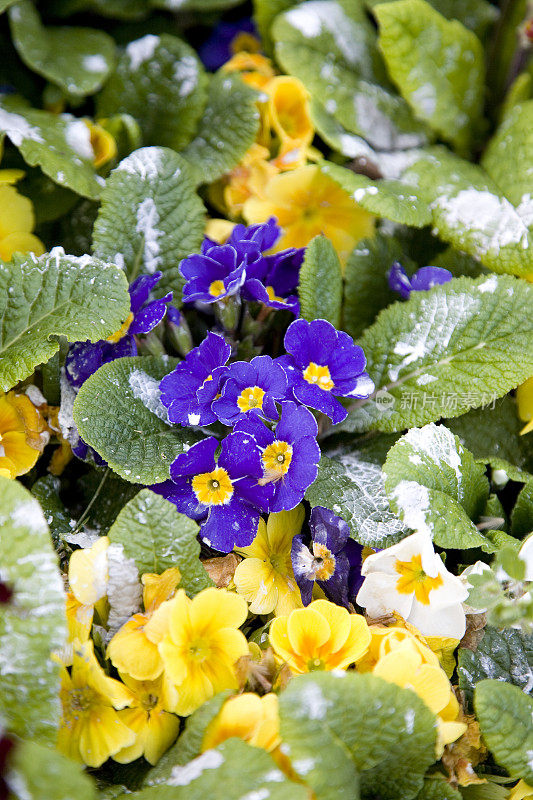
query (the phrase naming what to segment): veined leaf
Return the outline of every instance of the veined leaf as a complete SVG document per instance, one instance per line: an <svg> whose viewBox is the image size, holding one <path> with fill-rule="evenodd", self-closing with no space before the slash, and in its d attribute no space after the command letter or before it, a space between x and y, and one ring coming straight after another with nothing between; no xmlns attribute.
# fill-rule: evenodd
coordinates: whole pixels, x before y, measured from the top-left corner
<svg viewBox="0 0 533 800"><path fill-rule="evenodd" d="M102 193L102 203L94 226L93 249L96 256L114 263L123 268L130 280L142 273L164 272L156 291L161 295L172 289L176 292L175 301L182 301L178 290L184 282L179 273L179 262L189 254L200 249L205 225L205 209L195 190L188 163L170 148L146 147L135 151L122 161L112 172Z"/></svg>
<svg viewBox="0 0 533 800"><path fill-rule="evenodd" d="M533 635L524 634L518 630L510 628L499 630L488 625L484 631L483 637L477 646L475 651L465 648L460 648L458 652L458 665L459 687L471 696L476 686L482 679L494 679L516 685L527 694L533 692Z"/></svg>
<svg viewBox="0 0 533 800"><path fill-rule="evenodd" d="M55 744L60 716L59 687L60 683L60 667L50 658L52 651L60 650L66 644L67 634L64 588L48 529L39 504L20 483L0 476L0 551L2 555L2 578L13 589L13 600L2 607L0 618L0 715L9 721L9 730L19 736Z"/></svg>
<svg viewBox="0 0 533 800"><path fill-rule="evenodd" d="M533 100L529 100L515 106L505 117L502 123L489 143L482 160L482 166L503 192L512 204L518 208L529 209L529 218L533 212L533 179L528 168L533 158Z"/></svg>
<svg viewBox="0 0 533 800"><path fill-rule="evenodd" d="M11 263L0 263L0 390L7 390L32 373L36 366L49 360L59 349L59 342L51 337L65 336L71 342L86 340L94 342L109 336L120 328L130 311L130 301L125 276L117 267L87 256L80 257L66 256L61 248L54 248L51 253L40 256L16 256Z"/></svg>
<svg viewBox="0 0 533 800"><path fill-rule="evenodd" d="M46 27L42 25L37 11L31 0L22 0L9 9L9 19L13 42L22 61L32 70L58 86L69 96L82 97L95 93L104 83L113 69L115 58L115 45L113 39L102 31L86 28L64 27Z"/></svg>
<svg viewBox="0 0 533 800"><path fill-rule="evenodd" d="M471 520L477 519L484 509L489 495L489 486L484 466L477 463L472 455L446 427L429 424L422 428L412 428L391 448L383 468L386 492L392 507L412 530L427 531L440 547L465 549L485 545L487 541Z"/></svg>
<svg viewBox="0 0 533 800"><path fill-rule="evenodd" d="M428 123L440 137L456 145L459 150L468 151L482 111L484 96L484 57L482 45L477 36L456 20L449 21L424 0L400 0L394 3L385 3L374 8L380 31L379 41L390 75L417 118Z"/></svg>
<svg viewBox="0 0 533 800"><path fill-rule="evenodd" d="M279 15L272 26L276 57L285 71L301 79L308 89L348 131L363 137L374 147L385 150L403 149L424 144L428 141L425 126L414 119L407 104L389 84L385 68L376 45L376 34L366 15L362 2L356 1L344 5L336 0L309 0Z"/></svg>
<svg viewBox="0 0 533 800"><path fill-rule="evenodd" d="M26 163L31 166L39 166L51 180L85 197L98 200L104 179L96 175L93 163L94 154L90 141L89 129L83 120L67 114L56 114L27 107L8 97L2 97L0 101L0 132L4 132L20 152Z"/></svg>
<svg viewBox="0 0 533 800"><path fill-rule="evenodd" d="M358 401L346 420L336 430L360 431L374 429L391 432L437 420L442 417L456 417L470 409L490 404L533 374L533 320L529 312L533 302L533 286L510 276L492 276L473 279L461 277L426 292L413 292L408 301L395 303L382 311L373 325L365 331L359 342L367 357L367 369L376 386L376 392L367 400Z"/></svg>
<svg viewBox="0 0 533 800"><path fill-rule="evenodd" d="M96 98L97 115L105 117L120 113L130 114L140 123L146 145L163 145L179 150L186 146L192 137L206 100L207 76L194 50L186 43L174 36L165 33L160 35L149 34L128 44L113 75Z"/></svg>
<svg viewBox="0 0 533 800"><path fill-rule="evenodd" d="M171 567L178 567L181 573L180 586L191 596L213 584L199 560L200 546L196 538L199 528L194 521L182 514L178 513L174 505L149 489L143 489L124 506L108 533L110 541L123 545L126 556L134 559L140 574L147 573L160 573Z"/></svg>
<svg viewBox="0 0 533 800"><path fill-rule="evenodd" d="M337 254L329 239L322 235L311 240L306 249L303 263L300 270L298 291L300 299L300 315L309 321L320 318L325 319L338 328L340 324L343 282L340 262Z"/></svg>
<svg viewBox="0 0 533 800"><path fill-rule="evenodd" d="M506 769L512 778L522 779L529 784L533 784L533 698L520 690L517 686L497 680L484 680L477 684L474 695L474 705L483 738L498 764Z"/></svg>
<svg viewBox="0 0 533 800"><path fill-rule="evenodd" d="M149 485L167 480L171 463L181 453L186 451L200 437L190 430L170 425L167 420L166 410L160 401L159 382L176 364L167 358L147 357L127 357L105 364L82 385L74 404L74 419L81 437L99 453L114 471L127 481ZM110 407L114 413L109 415Z"/></svg>
<svg viewBox="0 0 533 800"><path fill-rule="evenodd" d="M211 78L206 106L197 128L195 136L182 153L189 163L196 179L197 183L208 183L216 180L236 166L254 141L259 127L259 114L256 104L258 93L244 83L238 75L219 72Z"/></svg>
<svg viewBox="0 0 533 800"><path fill-rule="evenodd" d="M10 775L15 792L14 798L23 797L27 800L72 800L96 800L96 785L93 780L84 770L82 765L75 762L56 750L31 741L20 741L15 748L10 765L13 771Z"/></svg>

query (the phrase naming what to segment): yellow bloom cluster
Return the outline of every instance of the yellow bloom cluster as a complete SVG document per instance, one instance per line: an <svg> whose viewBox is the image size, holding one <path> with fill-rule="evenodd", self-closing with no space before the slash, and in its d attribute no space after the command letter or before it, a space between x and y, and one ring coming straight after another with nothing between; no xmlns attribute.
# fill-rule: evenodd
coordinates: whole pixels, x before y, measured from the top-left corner
<svg viewBox="0 0 533 800"><path fill-rule="evenodd" d="M262 93L259 102L260 126L256 140L236 167L220 182L211 187L210 197L214 204L234 219L241 215L248 224L262 223L275 215L283 233L274 250L306 246L314 236L323 233L330 238L343 264L359 240L374 233L374 217L356 204L353 198L314 163L321 157L319 152L313 149L314 127L311 119L308 93L301 81L293 76L276 75L270 60L260 54L239 52L222 67L227 72L238 72L246 83ZM227 227L220 231L221 238Z"/></svg>

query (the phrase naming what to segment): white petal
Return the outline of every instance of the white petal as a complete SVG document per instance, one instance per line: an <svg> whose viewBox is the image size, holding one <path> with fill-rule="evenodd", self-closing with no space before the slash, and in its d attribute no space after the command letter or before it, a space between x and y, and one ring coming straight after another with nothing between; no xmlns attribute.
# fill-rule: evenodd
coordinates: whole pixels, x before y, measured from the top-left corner
<svg viewBox="0 0 533 800"><path fill-rule="evenodd" d="M411 612L407 620L411 624L418 628L423 635L430 636L441 636L460 639L463 637L466 629L466 619L464 610L460 604L449 606L445 608L435 609L430 605L426 605L419 603L416 599L413 603Z"/></svg>
<svg viewBox="0 0 533 800"><path fill-rule="evenodd" d="M529 581L533 581L533 535L530 535L524 542L521 547L519 553L520 558L526 562L526 571L524 580Z"/></svg>
<svg viewBox="0 0 533 800"><path fill-rule="evenodd" d="M413 602L414 595L396 592L397 577L381 573L372 573L366 577L356 599L357 604L365 608L370 616L376 618L396 610L404 619L409 615Z"/></svg>

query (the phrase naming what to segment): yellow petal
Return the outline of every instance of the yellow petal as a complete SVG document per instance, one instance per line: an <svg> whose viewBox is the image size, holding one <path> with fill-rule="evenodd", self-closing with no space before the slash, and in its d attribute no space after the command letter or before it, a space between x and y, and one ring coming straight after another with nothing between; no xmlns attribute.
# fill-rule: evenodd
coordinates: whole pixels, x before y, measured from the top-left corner
<svg viewBox="0 0 533 800"><path fill-rule="evenodd" d="M308 661L319 657L320 648L330 639L331 630L327 620L323 615L311 608L293 610L288 619L287 632L292 651L301 656L304 660Z"/></svg>
<svg viewBox="0 0 533 800"><path fill-rule="evenodd" d="M198 665L189 670L185 679L178 687L178 700L176 705L175 712L181 716L187 716L191 714L205 702L213 696L214 692L212 685L205 673Z"/></svg>
<svg viewBox="0 0 533 800"><path fill-rule="evenodd" d="M37 256L41 255L45 252L45 248L40 239L33 234L28 232L14 232L0 239L0 258L5 261L10 261L12 257L15 253L33 253Z"/></svg>
<svg viewBox="0 0 533 800"><path fill-rule="evenodd" d="M144 606L146 611L152 611L159 607L161 603L169 599L173 596L178 585L181 579L181 573L177 567L166 569L162 574L143 573L141 580L144 587L143 594L143 598Z"/></svg>
<svg viewBox="0 0 533 800"><path fill-rule="evenodd" d="M264 560L268 558L270 554L266 523L262 518L260 518L256 535L251 545L247 547L237 549L237 552L247 558L256 558Z"/></svg>
<svg viewBox="0 0 533 800"><path fill-rule="evenodd" d="M418 695L434 713L438 713L448 704L451 692L450 684L444 672L441 668L423 664L411 678L408 683Z"/></svg>
<svg viewBox="0 0 533 800"><path fill-rule="evenodd" d="M93 605L106 595L108 578L107 563L107 550L109 546L109 538L105 536L99 538L90 548L80 549L73 552L69 562L69 582L71 591L79 602L85 605Z"/></svg>
<svg viewBox="0 0 533 800"><path fill-rule="evenodd" d="M157 645L148 639L145 633L144 628L148 621L146 614L136 614L117 631L110 641L107 650L107 656L119 672L123 672L140 681L156 679L161 673L163 669L163 663Z"/></svg>
<svg viewBox="0 0 533 800"><path fill-rule="evenodd" d="M122 722L115 711L108 706L103 705L94 708L81 730L79 744L80 754L85 764L91 767L101 766L108 758L123 748L132 745L135 740L135 733Z"/></svg>
<svg viewBox="0 0 533 800"><path fill-rule="evenodd" d="M94 654L93 644L92 640L81 643L76 639L73 644L73 657L72 678L77 687L87 686L91 688L101 696L102 701L119 709L131 704L133 698L131 692L120 682L105 675Z"/></svg>
<svg viewBox="0 0 533 800"><path fill-rule="evenodd" d="M247 618L248 606L245 600L240 595L228 591L224 589L208 588L197 594L192 601L189 612L192 626L195 631L217 630L228 627L240 627Z"/></svg>
<svg viewBox="0 0 533 800"><path fill-rule="evenodd" d="M35 221L32 203L28 198L20 194L15 187L6 183L0 183L0 239L3 239L10 234L17 233L31 233L34 227Z"/></svg>
<svg viewBox="0 0 533 800"><path fill-rule="evenodd" d="M269 614L275 609L278 598L278 592L274 580L274 571L269 562L256 558L246 558L237 565L234 576L234 581L237 592L245 598L250 604L250 611L255 614Z"/></svg>
<svg viewBox="0 0 533 800"><path fill-rule="evenodd" d="M364 617L352 613L349 618L350 629L345 641L341 648L330 654L327 661L329 669L339 668L343 669L362 658L367 651L369 646L371 637L369 628Z"/></svg>
<svg viewBox="0 0 533 800"><path fill-rule="evenodd" d="M327 620L330 630L330 635L328 638L326 646L328 653L334 653L340 649L344 644L351 630L350 615L346 609L327 600L320 599L312 602L307 608L317 612Z"/></svg>
<svg viewBox="0 0 533 800"><path fill-rule="evenodd" d="M269 514L266 527L268 543L270 553L283 554L290 554L293 539L294 535L299 534L305 518L305 512L302 504L300 504L290 511L285 511Z"/></svg>

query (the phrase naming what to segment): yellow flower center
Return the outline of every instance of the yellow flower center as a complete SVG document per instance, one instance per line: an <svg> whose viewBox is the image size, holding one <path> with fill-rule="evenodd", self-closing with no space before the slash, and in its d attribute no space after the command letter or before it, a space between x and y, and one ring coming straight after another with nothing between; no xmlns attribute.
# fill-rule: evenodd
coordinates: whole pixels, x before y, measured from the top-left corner
<svg viewBox="0 0 533 800"><path fill-rule="evenodd" d="M192 487L199 502L205 505L220 505L227 504L230 500L234 491L232 483L226 470L220 467L216 467L212 472L204 473L195 476L192 481Z"/></svg>
<svg viewBox="0 0 533 800"><path fill-rule="evenodd" d="M246 412L252 409L257 408L262 409L263 400L265 393L263 389L258 386L251 387L248 387L243 390L237 399L237 405L242 412Z"/></svg>
<svg viewBox="0 0 533 800"><path fill-rule="evenodd" d="M188 656L194 661L201 663L210 657L211 653L211 649L208 642L203 638L196 638L191 641L188 648Z"/></svg>
<svg viewBox="0 0 533 800"><path fill-rule="evenodd" d="M155 708L158 702L158 697L150 693L143 693L141 697L141 705L146 712L149 712Z"/></svg>
<svg viewBox="0 0 533 800"><path fill-rule="evenodd" d="M284 303L286 302L283 298L276 295L274 290L272 286L267 286L266 289L268 297L271 302L279 302Z"/></svg>
<svg viewBox="0 0 533 800"><path fill-rule="evenodd" d="M274 478L278 478L287 473L291 463L293 450L290 444L284 441L276 440L266 447L262 455L263 465L267 473L272 473Z"/></svg>
<svg viewBox="0 0 533 800"><path fill-rule="evenodd" d="M106 341L112 343L116 343L122 339L127 333L132 322L134 317L133 312L130 311L128 316L120 328L115 333L108 337Z"/></svg>
<svg viewBox="0 0 533 800"><path fill-rule="evenodd" d="M210 285L208 290L210 295L214 297L218 297L225 293L226 289L222 280L214 280Z"/></svg>
<svg viewBox="0 0 533 800"><path fill-rule="evenodd" d="M68 698L67 702L68 706L65 716L68 717L78 718L80 714L83 714L89 710L93 704L95 699L95 694L94 690L88 687L82 687L84 688L74 689L68 693Z"/></svg>
<svg viewBox="0 0 533 800"><path fill-rule="evenodd" d="M309 672L316 671L325 670L325 662L318 658L308 659L307 665L307 669Z"/></svg>
<svg viewBox="0 0 533 800"><path fill-rule="evenodd" d="M304 379L309 383L317 385L321 389L327 391L331 391L334 386L328 367L319 365L314 362L310 362L303 374Z"/></svg>
<svg viewBox="0 0 533 800"><path fill-rule="evenodd" d="M313 545L313 551L315 558L315 578L318 580L327 580L334 574L336 561L334 555L329 550L329 549L320 543L315 542Z"/></svg>
<svg viewBox="0 0 533 800"><path fill-rule="evenodd" d="M414 592L417 600L425 605L429 605L429 597L431 591L441 586L443 582L442 578L439 574L434 578L427 575L422 568L422 557L420 553L412 557L410 561L404 561L396 560L395 569L399 574L396 587L399 593L410 594Z"/></svg>

